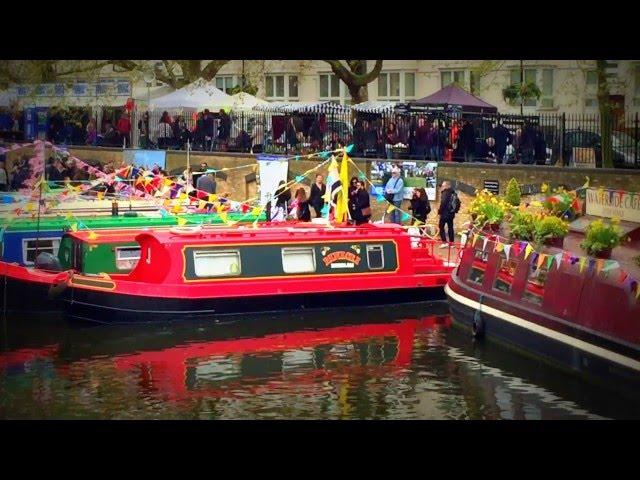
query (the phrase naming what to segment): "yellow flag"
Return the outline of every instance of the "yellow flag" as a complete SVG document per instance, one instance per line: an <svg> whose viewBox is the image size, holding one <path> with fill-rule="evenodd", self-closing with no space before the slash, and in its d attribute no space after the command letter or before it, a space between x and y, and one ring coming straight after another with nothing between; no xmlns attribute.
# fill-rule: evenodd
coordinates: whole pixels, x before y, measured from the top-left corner
<svg viewBox="0 0 640 480"><path fill-rule="evenodd" d="M187 224L188 223L187 219L180 217L179 217L177 221L177 222L179 226L183 226Z"/></svg>
<svg viewBox="0 0 640 480"><path fill-rule="evenodd" d="M174 213L180 213L182 211L182 207L178 204L174 205L171 211Z"/></svg>
<svg viewBox="0 0 640 480"><path fill-rule="evenodd" d="M475 247L475 243L476 245L478 238L479 240L479 235L475 234L473 236L472 247Z"/></svg>
<svg viewBox="0 0 640 480"><path fill-rule="evenodd" d="M217 206L216 204L215 206L217 213L222 213L224 208L224 207L221 203L217 202L216 202Z"/></svg>
<svg viewBox="0 0 640 480"><path fill-rule="evenodd" d="M73 218L73 214L72 216L71 212L67 212L66 216L65 214L65 219L70 220Z"/></svg>
<svg viewBox="0 0 640 480"><path fill-rule="evenodd" d="M337 196L335 218L337 222L343 222L347 221L349 216L348 199L348 187L349 183L348 172L348 157L345 151L343 155L341 163L339 176L341 184L341 188Z"/></svg>
<svg viewBox="0 0 640 480"><path fill-rule="evenodd" d="M533 250L533 249L530 244L527 243L527 246L525 248L525 257L523 258L527 259L527 258L531 253Z"/></svg>
<svg viewBox="0 0 640 480"><path fill-rule="evenodd" d="M198 205L199 205L198 209L204 209L206 206L207 202L206 202L202 200L200 200Z"/></svg>
<svg viewBox="0 0 640 480"><path fill-rule="evenodd" d="M164 185L167 186L171 186L173 183L173 181L167 178L165 178L164 181Z"/></svg>
<svg viewBox="0 0 640 480"><path fill-rule="evenodd" d="M495 249L496 252L502 252L504 250L504 246L500 241L496 242Z"/></svg>
<svg viewBox="0 0 640 480"><path fill-rule="evenodd" d="M179 196L179 200L183 201L183 200L187 199L187 194L185 192L181 192Z"/></svg>
<svg viewBox="0 0 640 480"><path fill-rule="evenodd" d="M579 262L579 271L581 274L584 269L587 262L587 258L583 257L580 257Z"/></svg>
<svg viewBox="0 0 640 480"><path fill-rule="evenodd" d="M393 211L396 207L393 205L389 205L389 207L387 209L386 213L390 213L393 212Z"/></svg>
<svg viewBox="0 0 640 480"><path fill-rule="evenodd" d="M215 194L210 194L208 198L209 200L209 202L213 202L217 200L217 195Z"/></svg>
<svg viewBox="0 0 640 480"><path fill-rule="evenodd" d="M34 210L35 209L34 204L30 202L26 204L25 209L28 212L30 212Z"/></svg>
<svg viewBox="0 0 640 480"><path fill-rule="evenodd" d="M261 214L262 209L259 207L253 207L252 211L251 212L252 215L257 216Z"/></svg>
<svg viewBox="0 0 640 480"><path fill-rule="evenodd" d="M77 232L78 230L78 224L76 223L72 223L70 226L70 227L73 232Z"/></svg>
<svg viewBox="0 0 640 480"><path fill-rule="evenodd" d="M90 240L93 240L98 238L98 234L94 233L96 232L91 231L88 236L89 241Z"/></svg>
<svg viewBox="0 0 640 480"><path fill-rule="evenodd" d="M219 212L220 220L221 218L222 222L227 223L227 212Z"/></svg>
<svg viewBox="0 0 640 480"><path fill-rule="evenodd" d="M163 201L163 205L167 207L171 206L171 201L170 199L166 199Z"/></svg>
<svg viewBox="0 0 640 480"><path fill-rule="evenodd" d="M104 196L104 192L100 191L98 192L97 193L97 199L99 200L103 200Z"/></svg>
<svg viewBox="0 0 640 480"><path fill-rule="evenodd" d="M232 226L238 223L238 221L230 220L227 223L227 225Z"/></svg>

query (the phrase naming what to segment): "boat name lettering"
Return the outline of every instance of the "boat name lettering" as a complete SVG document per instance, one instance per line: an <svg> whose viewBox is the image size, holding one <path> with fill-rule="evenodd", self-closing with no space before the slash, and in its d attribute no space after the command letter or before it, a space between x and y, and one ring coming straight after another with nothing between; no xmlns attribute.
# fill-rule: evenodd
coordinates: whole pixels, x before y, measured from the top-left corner
<svg viewBox="0 0 640 480"><path fill-rule="evenodd" d="M351 252L343 251L336 251L326 255L323 259L324 264L327 266L337 261L345 261L350 262L356 265L360 265L361 257Z"/></svg>

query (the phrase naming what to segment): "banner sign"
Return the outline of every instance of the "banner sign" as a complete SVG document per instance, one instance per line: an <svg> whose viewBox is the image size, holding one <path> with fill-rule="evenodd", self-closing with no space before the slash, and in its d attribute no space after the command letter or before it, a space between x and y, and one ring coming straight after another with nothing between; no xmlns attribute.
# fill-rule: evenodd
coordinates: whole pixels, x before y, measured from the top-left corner
<svg viewBox="0 0 640 480"><path fill-rule="evenodd" d="M586 214L591 215L610 218L616 217L622 220L631 222L640 223L640 193L630 192L619 190L613 190L588 188L586 194Z"/></svg>
<svg viewBox="0 0 640 480"><path fill-rule="evenodd" d="M259 168L259 180L260 202L261 205L265 205L272 197L281 181L287 182L288 172L288 160L277 157L274 159L265 159L266 155L257 157Z"/></svg>

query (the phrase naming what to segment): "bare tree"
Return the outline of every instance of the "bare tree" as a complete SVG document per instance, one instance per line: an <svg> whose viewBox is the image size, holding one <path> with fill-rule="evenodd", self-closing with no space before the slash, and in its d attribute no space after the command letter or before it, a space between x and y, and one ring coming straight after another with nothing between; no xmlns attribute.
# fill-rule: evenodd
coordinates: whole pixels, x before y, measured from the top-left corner
<svg viewBox="0 0 640 480"><path fill-rule="evenodd" d="M183 87L201 78L208 81L212 80L223 66L229 62L229 60L163 60L150 65L148 61L122 60L111 60L108 62L124 70L134 72L146 72L153 71L157 80L176 89Z"/></svg>
<svg viewBox="0 0 640 480"><path fill-rule="evenodd" d="M323 60L330 65L333 72L347 87L351 96L353 104L360 103L368 100L368 94L367 85L377 78L381 71L383 64L383 60L377 60L372 70L367 72L367 60L345 60L346 66L339 60Z"/></svg>

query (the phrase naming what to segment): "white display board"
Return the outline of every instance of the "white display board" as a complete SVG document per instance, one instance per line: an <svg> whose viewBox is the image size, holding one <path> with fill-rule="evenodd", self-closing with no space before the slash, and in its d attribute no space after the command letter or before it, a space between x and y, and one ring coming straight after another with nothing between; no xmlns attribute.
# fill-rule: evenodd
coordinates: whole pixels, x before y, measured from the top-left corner
<svg viewBox="0 0 640 480"><path fill-rule="evenodd" d="M281 181L287 181L288 169L288 161L266 156L260 156L257 158L259 167L259 183L260 199L261 205L265 205L270 200L271 200L278 186Z"/></svg>
<svg viewBox="0 0 640 480"><path fill-rule="evenodd" d="M415 161L391 162L393 161L374 161L372 164L371 177L374 182L381 181L389 176L393 166L398 166L402 171L402 177L405 184L403 191L403 198L408 200L412 198L415 187L406 185L414 178L424 178L426 182L425 190L430 201L435 201L437 189L437 162ZM384 193L384 184L371 189L371 193L375 195L380 195Z"/></svg>
<svg viewBox="0 0 640 480"><path fill-rule="evenodd" d="M618 218L625 221L640 223L640 193L630 192L619 190L615 190L588 188L586 192L586 214L591 215L609 218Z"/></svg>

